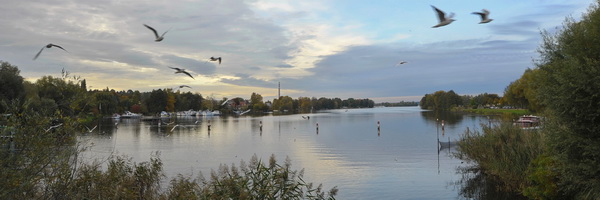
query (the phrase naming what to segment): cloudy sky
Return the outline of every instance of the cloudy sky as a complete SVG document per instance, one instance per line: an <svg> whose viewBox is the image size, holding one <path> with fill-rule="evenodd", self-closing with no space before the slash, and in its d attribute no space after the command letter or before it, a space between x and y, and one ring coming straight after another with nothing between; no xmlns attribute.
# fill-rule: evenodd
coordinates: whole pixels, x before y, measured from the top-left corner
<svg viewBox="0 0 600 200"><path fill-rule="evenodd" d="M249 98L252 91L261 94L266 101L277 97L277 84L281 82L281 95L311 97L370 98L378 102L408 100L419 100L424 94L442 90L453 90L460 94L501 93L508 84L520 77L524 70L532 67L541 38L540 30L556 31L568 16L578 19L594 1L498 0L481 1L413 0L288 0L176 0L164 1L138 0L134 1L120 0L0 0L0 60L16 65L27 80L33 81L45 75L59 77L62 69L86 79L88 88L149 91L160 88L173 88L183 84L192 86L181 90L197 92L204 96ZM446 27L430 28L439 22L430 4L455 15L456 21ZM484 8L490 10L491 23L478 25L479 17L470 13ZM142 24L153 26L159 33L169 30L162 42L155 42L153 33ZM39 58L32 60L36 53L49 42L66 48L68 53L56 48L44 49ZM183 68L194 75L195 79L174 72L169 66ZM224 58L222 64L207 61L211 56ZM401 60L409 63L396 66Z"/></svg>

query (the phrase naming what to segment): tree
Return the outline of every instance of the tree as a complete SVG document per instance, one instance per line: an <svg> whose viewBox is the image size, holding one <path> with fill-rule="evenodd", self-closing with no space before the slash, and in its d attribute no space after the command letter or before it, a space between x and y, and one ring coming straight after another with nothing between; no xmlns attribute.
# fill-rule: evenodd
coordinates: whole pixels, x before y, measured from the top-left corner
<svg viewBox="0 0 600 200"><path fill-rule="evenodd" d="M7 62L0 61L0 101L6 101L15 99L22 98L25 92L23 82L23 77L19 75L20 71L17 66L13 66ZM0 112L4 111L0 106Z"/></svg>
<svg viewBox="0 0 600 200"><path fill-rule="evenodd" d="M165 109L167 105L168 96L167 92L162 90L163 89L159 89L157 90L153 90L150 94L145 103L147 107L149 113L151 113L155 114L159 113Z"/></svg>
<svg viewBox="0 0 600 200"><path fill-rule="evenodd" d="M263 98L260 94L254 93L251 94L250 103L250 108L255 112L261 111L265 111L268 109L264 102L263 103Z"/></svg>
<svg viewBox="0 0 600 200"><path fill-rule="evenodd" d="M600 12L597 1L582 18L578 23L571 18L567 18L561 30L554 34L547 32L542 32L543 42L538 51L541 57L537 64L541 74L538 83L539 90L536 94L540 101L546 106L546 110L551 114L548 118L550 122L544 130L549 133L549 143L552 150L552 155L556 156L560 172L561 190L568 194L573 194L575 199L592 199L600 197L600 152L600 78Z"/></svg>

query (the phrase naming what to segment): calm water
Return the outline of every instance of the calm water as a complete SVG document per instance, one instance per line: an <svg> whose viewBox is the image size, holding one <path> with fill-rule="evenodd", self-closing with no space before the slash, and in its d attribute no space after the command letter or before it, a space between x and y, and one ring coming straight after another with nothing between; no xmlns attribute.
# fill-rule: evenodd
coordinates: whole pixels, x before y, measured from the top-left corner
<svg viewBox="0 0 600 200"><path fill-rule="evenodd" d="M120 119L118 126L114 126L115 121L106 120L92 133L81 135L80 139L94 145L85 157L102 159L111 154L130 156L136 162L148 161L153 152L159 151L167 177L173 177L178 174L191 175L195 176L201 171L206 177L212 169L217 169L220 164L239 164L240 160L248 161L254 154L266 161L272 153L282 164L287 155L292 161L292 168L299 169L305 168L305 181L322 184L327 189L337 185L339 189L338 199L453 199L460 198L460 187L453 183L460 180L463 175L457 173L457 167L464 166L460 160L451 156L453 150L445 149L438 151L437 137L445 141L458 139L467 127L472 129L487 121L485 117L456 115L436 115L432 112L422 110L417 107L384 108L336 110L319 113L275 116L207 117L192 117L162 120L166 122L176 122L171 125L158 126L158 121L143 121L139 119ZM445 128L442 135L441 127L436 128L436 118L445 119ZM377 130L377 121L381 122L381 130ZM211 127L210 134L207 127L210 119ZM264 126L260 132L260 120ZM310 119L302 118L309 115ZM173 129L174 124L180 125Z"/></svg>

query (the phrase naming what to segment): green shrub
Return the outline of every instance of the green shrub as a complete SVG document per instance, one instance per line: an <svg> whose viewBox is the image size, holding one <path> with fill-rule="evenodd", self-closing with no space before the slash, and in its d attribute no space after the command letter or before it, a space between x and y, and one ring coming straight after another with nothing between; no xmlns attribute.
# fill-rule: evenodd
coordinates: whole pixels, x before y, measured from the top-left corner
<svg viewBox="0 0 600 200"><path fill-rule="evenodd" d="M463 135L461 140L458 145L458 150L456 156L464 160L477 164L482 171L498 180L502 190L520 193L526 186L530 185L530 181L526 179L527 171L531 162L545 151L542 145L543 136L540 131L534 130L524 130L514 126L509 123L503 123L496 126L488 126L482 123L482 131L468 132Z"/></svg>

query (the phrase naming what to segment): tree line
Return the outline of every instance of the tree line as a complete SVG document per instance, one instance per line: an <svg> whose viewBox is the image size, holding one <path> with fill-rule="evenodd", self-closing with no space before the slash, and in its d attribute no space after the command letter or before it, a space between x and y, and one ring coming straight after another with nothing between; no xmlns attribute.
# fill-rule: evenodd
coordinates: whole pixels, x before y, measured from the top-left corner
<svg viewBox="0 0 600 200"><path fill-rule="evenodd" d="M57 111L70 116L93 114L105 116L128 111L150 115L158 114L162 111L171 112L193 110L219 110L223 113L230 113L236 110L246 110L250 109L254 112L259 113L276 110L280 111L301 112L311 112L326 109L355 108L371 108L375 106L374 100L349 98L345 100L338 98L318 98L301 97L294 99L288 96L282 96L272 101L264 101L262 95L253 92L249 100L238 97L230 99L225 98L218 100L212 97L203 97L200 93L184 92L171 88L157 89L147 92L141 92L136 90L118 91L109 88L88 90L86 80L71 74L63 69L60 77L44 76L34 82L27 81L21 76L18 67L1 61L0 74L0 101L7 101L16 100L36 112L45 112L49 114ZM8 108L0 105L0 112L4 112Z"/></svg>
<svg viewBox="0 0 600 200"><path fill-rule="evenodd" d="M457 107L476 108L482 107L499 106L503 104L502 98L501 98L496 94L491 94L485 93L473 96L471 95L460 95L456 94L453 90L447 91L438 91L431 94L427 94L420 100L419 104L422 109L439 110L450 110Z"/></svg>

